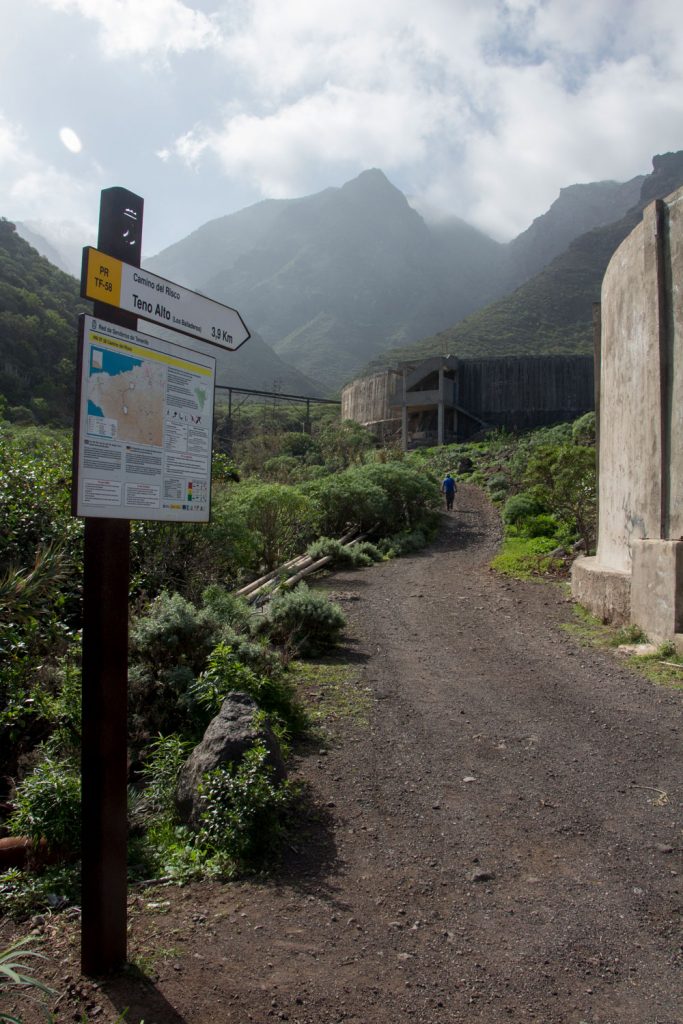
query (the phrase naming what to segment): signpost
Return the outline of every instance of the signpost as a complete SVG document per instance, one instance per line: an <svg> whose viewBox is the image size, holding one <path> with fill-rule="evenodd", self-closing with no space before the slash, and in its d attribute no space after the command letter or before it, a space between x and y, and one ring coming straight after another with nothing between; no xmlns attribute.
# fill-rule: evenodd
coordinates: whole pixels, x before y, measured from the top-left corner
<svg viewBox="0 0 683 1024"><path fill-rule="evenodd" d="M85 247L83 251L82 278L82 296L129 312L141 318L224 349L236 350L251 336L238 311L202 295L122 261L91 247Z"/></svg>
<svg viewBox="0 0 683 1024"><path fill-rule="evenodd" d="M82 297L95 299L94 315L80 318L72 505L74 514L85 517L83 594L82 725L82 889L81 962L84 974L99 975L123 966L127 955L127 705L130 519L205 522L209 519L215 359L203 351L137 332L137 315L221 348L235 349L251 336L237 311L139 270L144 200L123 188L108 188L101 193L98 249L84 249Z"/></svg>

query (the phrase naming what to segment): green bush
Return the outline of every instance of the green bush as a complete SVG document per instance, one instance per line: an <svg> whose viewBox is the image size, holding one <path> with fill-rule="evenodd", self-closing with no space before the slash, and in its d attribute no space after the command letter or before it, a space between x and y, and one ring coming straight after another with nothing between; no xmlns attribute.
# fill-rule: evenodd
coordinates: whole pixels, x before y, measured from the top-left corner
<svg viewBox="0 0 683 1024"><path fill-rule="evenodd" d="M596 416L595 412L588 412L583 416L576 420L572 425L572 440L574 444L590 446L594 446L596 442Z"/></svg>
<svg viewBox="0 0 683 1024"><path fill-rule="evenodd" d="M145 784L144 795L144 810L149 813L174 818L174 800L179 772L191 752L192 743L176 733L165 736L160 736L150 744L143 765L143 775Z"/></svg>
<svg viewBox="0 0 683 1024"><path fill-rule="evenodd" d="M247 752L239 765L229 764L206 774L201 790L204 808L196 841L204 856L211 860L222 873L229 876L239 872L261 868L277 855L283 834L283 815L292 803L292 789L286 782L277 785L265 745L257 744Z"/></svg>
<svg viewBox="0 0 683 1024"><path fill-rule="evenodd" d="M207 720L218 713L226 697L233 692L247 693L269 717L279 739L286 743L305 733L308 723L306 713L297 700L294 687L282 672L268 676L258 674L239 660L239 655L230 645L223 643L217 646L210 656L206 670L198 678L191 688L191 696L206 712Z"/></svg>
<svg viewBox="0 0 683 1024"><path fill-rule="evenodd" d="M366 541L345 546L338 540L326 537L321 537L307 548L307 554L316 560L330 556L333 560L331 564L336 567L342 567L346 566L357 567L370 566L383 557L376 545Z"/></svg>
<svg viewBox="0 0 683 1024"><path fill-rule="evenodd" d="M179 595L162 592L145 613L135 621L130 631L129 702L131 737L134 746L153 735L164 735L179 731L198 731L200 722L192 722L189 690L197 675L204 669L209 655L221 637L221 624L211 608L199 609Z"/></svg>
<svg viewBox="0 0 683 1024"><path fill-rule="evenodd" d="M503 521L509 525L517 525L522 521L532 517L540 513L542 509L537 498L531 494L523 492L510 497L506 502L502 513Z"/></svg>
<svg viewBox="0 0 683 1024"><path fill-rule="evenodd" d="M509 479L504 473L496 473L488 479L488 488L489 492L506 492L509 488Z"/></svg>
<svg viewBox="0 0 683 1024"><path fill-rule="evenodd" d="M322 512L320 527L327 535L343 535L350 526L363 531L371 530L384 522L389 514L389 501L385 489L367 480L360 468L354 468L303 485L301 489L315 500Z"/></svg>
<svg viewBox="0 0 683 1024"><path fill-rule="evenodd" d="M399 557L414 553L425 547L428 543L428 539L424 532L420 530L416 530L399 533L384 539L378 544L378 549L385 557Z"/></svg>
<svg viewBox="0 0 683 1024"><path fill-rule="evenodd" d="M217 584L213 584L204 590L202 597L202 605L215 619L220 624L221 628L228 626L245 633L250 632L256 613L246 600L230 592Z"/></svg>
<svg viewBox="0 0 683 1024"><path fill-rule="evenodd" d="M540 513L536 515L529 517L520 524L519 529L520 534L532 538L540 537L553 538L557 538L559 532L561 528L560 524L554 516L547 513Z"/></svg>
<svg viewBox="0 0 683 1024"><path fill-rule="evenodd" d="M436 481L431 476L418 471L403 462L393 461L385 464L375 463L359 467L357 471L360 480L382 489L386 496L385 514L380 522L378 532L386 536L391 534L419 529L426 531L434 529L439 521L438 513L441 506L441 499Z"/></svg>
<svg viewBox="0 0 683 1024"><path fill-rule="evenodd" d="M594 449L578 445L564 444L559 446L538 448L529 459L524 478L525 485L537 499L541 507L549 511L570 531L583 538L589 550L593 547L596 535L597 515L596 470Z"/></svg>
<svg viewBox="0 0 683 1024"><path fill-rule="evenodd" d="M69 853L77 852L80 846L81 812L80 773L72 762L47 757L18 785L15 796L15 809L8 821L8 826L12 834L27 836L36 844L44 837L49 849Z"/></svg>
<svg viewBox="0 0 683 1024"><path fill-rule="evenodd" d="M131 589L133 594L145 598L154 597L163 590L177 592L193 602L198 602L203 590L210 584L239 583L248 569L257 561L256 544L248 523L239 509L232 504L230 498L242 485L230 484L224 487L214 487L212 495L211 522L206 524L151 522L132 522L131 527Z"/></svg>
<svg viewBox="0 0 683 1024"><path fill-rule="evenodd" d="M292 591L279 592L272 600L264 619L263 626L272 641L283 646L289 651L305 657L314 657L325 652L337 644L346 622L341 610L326 597L311 590L303 582Z"/></svg>
<svg viewBox="0 0 683 1024"><path fill-rule="evenodd" d="M177 593L170 594L164 590L151 604L145 613L134 622L130 632L130 651L132 660L159 671L186 665L196 673L202 669L210 652L218 640L220 633L220 624L212 608L199 609Z"/></svg>
<svg viewBox="0 0 683 1024"><path fill-rule="evenodd" d="M227 508L234 511L239 518L249 524L251 550L248 564L256 569L262 566L267 572L300 552L304 546L317 535L320 516L320 510L316 501L300 489L279 484L250 483L241 485L232 491Z"/></svg>

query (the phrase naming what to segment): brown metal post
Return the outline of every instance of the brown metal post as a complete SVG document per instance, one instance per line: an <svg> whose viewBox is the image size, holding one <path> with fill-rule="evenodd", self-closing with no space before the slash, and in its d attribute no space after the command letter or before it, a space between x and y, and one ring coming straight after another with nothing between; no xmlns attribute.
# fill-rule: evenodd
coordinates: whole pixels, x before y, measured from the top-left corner
<svg viewBox="0 0 683 1024"><path fill-rule="evenodd" d="M128 613L130 530L128 519L86 518L84 556L82 771L82 883L81 964L84 974L99 975L122 967L127 957L127 728ZM102 191L98 244L99 250L133 265L140 266L143 200L123 188L113 188ZM93 315L131 329L137 328L136 316L95 302Z"/></svg>

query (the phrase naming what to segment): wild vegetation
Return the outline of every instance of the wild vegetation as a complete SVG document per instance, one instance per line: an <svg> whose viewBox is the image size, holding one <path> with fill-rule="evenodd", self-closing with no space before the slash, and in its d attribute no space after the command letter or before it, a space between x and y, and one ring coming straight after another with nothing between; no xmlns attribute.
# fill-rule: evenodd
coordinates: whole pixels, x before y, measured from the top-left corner
<svg viewBox="0 0 683 1024"><path fill-rule="evenodd" d="M335 423L321 412L310 435L300 430L302 410L258 410L246 412L232 442L233 455L218 453L214 462L212 520L207 526L132 523L129 653L130 863L131 877L183 877L259 869L274 855L298 795L292 788L272 777L262 751L256 746L247 760L207 778L204 791L205 819L196 831L178 823L174 799L177 774L185 758L229 693L240 690L252 696L286 751L312 727L293 683L300 658L320 655L338 643L345 620L338 607L304 584L276 596L265 609L255 609L233 594L240 585L306 550L327 553L334 560L365 566L400 547L402 536L430 537L438 520L438 489L434 477L389 453L375 451L370 437L358 425ZM0 428L0 515L2 519L0 599L0 774L3 778L4 832L31 838L36 860L29 871L14 867L0 877L0 902L15 915L75 898L80 829L80 679L82 523L70 515L70 437L61 431L4 424ZM372 532L373 540L347 552L335 539L351 527Z"/></svg>
<svg viewBox="0 0 683 1024"><path fill-rule="evenodd" d="M294 787L276 780L259 745L242 764L227 766L204 781L205 818L195 831L178 821L174 798L179 769L228 694L240 690L254 699L287 753L308 734L327 697L311 715L304 698L310 688L303 660L331 650L343 634L344 618L339 608L306 584L279 593L262 609L234 595L239 586L307 549L313 557L331 557L330 565L362 565L418 549L434 535L441 505L438 483L446 471L485 489L500 510L506 539L494 565L499 571L522 575L565 575L576 543L589 551L595 543L594 416L519 436L498 432L481 441L408 453L376 447L371 437L355 424L335 424L327 410L316 415L310 435L300 429L302 409L254 407L231 427L230 450L215 455L211 522L204 526L133 522L129 649L130 872L132 878L222 876L264 868L274 856L301 799ZM6 527L0 538L3 577L0 581L0 746L6 833L31 837L39 855L29 871L13 868L0 877L0 901L18 917L44 905L59 906L75 898L78 877L82 524L70 516L70 438L59 430L0 426L0 516ZM348 549L337 540L352 525L368 538Z"/></svg>

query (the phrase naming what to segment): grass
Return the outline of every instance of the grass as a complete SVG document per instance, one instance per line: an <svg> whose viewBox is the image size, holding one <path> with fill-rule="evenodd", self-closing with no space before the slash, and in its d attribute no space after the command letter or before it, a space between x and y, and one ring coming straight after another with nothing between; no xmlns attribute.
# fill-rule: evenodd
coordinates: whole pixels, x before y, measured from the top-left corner
<svg viewBox="0 0 683 1024"><path fill-rule="evenodd" d="M574 637L584 646L591 646L603 649L615 649L623 645L648 644L648 639L639 627L632 625L621 627L606 625L592 615L581 605L575 604L573 608L574 621L562 625L562 629ZM654 653L633 654L627 658L626 663L637 672L657 685L662 685L671 689L683 691L683 656L677 655L673 643L662 643Z"/></svg>
<svg viewBox="0 0 683 1024"><path fill-rule="evenodd" d="M342 720L352 720L364 726L369 724L373 701L369 688L361 686L357 670L346 664L331 661L317 662L307 662L298 661L290 663L289 670L300 698L306 706L310 717L314 725L322 726L327 722Z"/></svg>
<svg viewBox="0 0 683 1024"><path fill-rule="evenodd" d="M504 575L523 580L555 578L566 574L566 565L564 559L550 556L550 551L556 547L556 543L543 538L506 537L501 550L493 559L491 565L494 570Z"/></svg>

